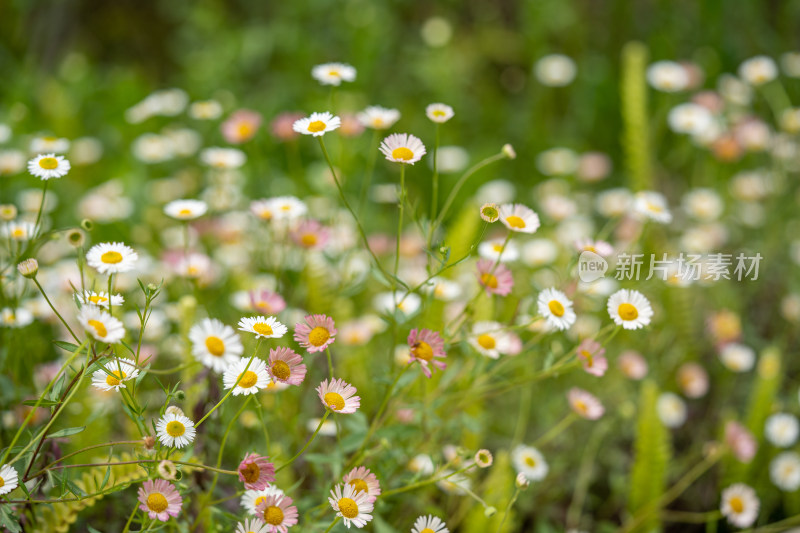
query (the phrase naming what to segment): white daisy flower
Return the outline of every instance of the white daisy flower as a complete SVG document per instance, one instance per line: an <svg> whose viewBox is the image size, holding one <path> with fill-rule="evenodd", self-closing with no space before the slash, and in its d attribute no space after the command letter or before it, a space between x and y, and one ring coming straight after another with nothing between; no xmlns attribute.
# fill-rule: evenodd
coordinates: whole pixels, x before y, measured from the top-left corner
<svg viewBox="0 0 800 533"><path fill-rule="evenodd" d="M302 118L294 122L293 127L293 131L306 135L311 135L316 137L324 135L327 131L333 131L339 128L341 124L341 118L326 111L327 112L314 112L308 117Z"/></svg>
<svg viewBox="0 0 800 533"><path fill-rule="evenodd" d="M18 486L18 472L11 466L5 463L0 469L0 495L8 494Z"/></svg>
<svg viewBox="0 0 800 533"><path fill-rule="evenodd" d="M196 435L196 430L193 421L181 414L171 413L167 413L156 423L156 429L157 435L160 441L164 446L171 447L182 448L193 442Z"/></svg>
<svg viewBox="0 0 800 533"><path fill-rule="evenodd" d="M754 523L758 516L760 502L754 490L748 485L742 483L738 483L728 487L722 492L720 509L722 513L732 525L741 528L745 528L749 527Z"/></svg>
<svg viewBox="0 0 800 533"><path fill-rule="evenodd" d="M268 221L274 220L279 221L284 220L291 221L303 216L308 212L308 207L303 201L293 196L283 196L253 201L250 205L250 209L253 214L263 220Z"/></svg>
<svg viewBox="0 0 800 533"><path fill-rule="evenodd" d="M536 77L543 85L555 87L565 86L571 83L575 78L577 69L574 60L567 56L562 54L552 54L540 58L536 63L534 68Z"/></svg>
<svg viewBox="0 0 800 533"><path fill-rule="evenodd" d="M38 136L31 140L31 143L28 150L32 153L46 153L53 152L62 154L67 152L70 147L70 143L69 139L52 136Z"/></svg>
<svg viewBox="0 0 800 533"><path fill-rule="evenodd" d="M359 491L349 484L338 484L330 491L329 503L338 516L342 518L346 528L354 525L358 528L363 528L372 518L371 512L375 506L369 500L369 495L365 492Z"/></svg>
<svg viewBox="0 0 800 533"><path fill-rule="evenodd" d="M721 348L719 356L721 361L725 367L734 372L746 372L752 369L756 360L756 355L754 350L748 346L738 343L729 343Z"/></svg>
<svg viewBox="0 0 800 533"><path fill-rule="evenodd" d="M390 135L384 139L380 146L380 150L385 156L387 160L407 164L413 164L421 159L426 153L426 149L421 140L413 135L396 133Z"/></svg>
<svg viewBox="0 0 800 533"><path fill-rule="evenodd" d="M9 238L15 241L26 241L30 239L35 235L36 227L34 223L26 221L12 221L4 224L0 233L5 238Z"/></svg>
<svg viewBox="0 0 800 533"><path fill-rule="evenodd" d="M240 150L233 148L210 147L203 150L200 154L200 160L208 166L220 169L233 169L242 167L247 159L245 154Z"/></svg>
<svg viewBox="0 0 800 533"><path fill-rule="evenodd" d="M774 485L784 492L793 492L800 487L800 455L792 451L784 452L776 456L771 462L769 467L770 477Z"/></svg>
<svg viewBox="0 0 800 533"><path fill-rule="evenodd" d="M522 204L502 204L499 208L500 221L510 230L512 231L530 234L535 233L540 226L540 221L538 216L533 210Z"/></svg>
<svg viewBox="0 0 800 533"><path fill-rule="evenodd" d="M70 162L62 156L57 156L53 153L43 155L39 155L28 162L28 169L29 173L44 180L63 177L68 173L71 167Z"/></svg>
<svg viewBox="0 0 800 533"><path fill-rule="evenodd" d="M553 288L548 288L539 293L537 301L538 311L539 315L546 318L547 324L553 328L563 331L570 328L575 322L577 317L573 309L573 303L568 299L564 293Z"/></svg>
<svg viewBox="0 0 800 533"><path fill-rule="evenodd" d="M724 203L719 194L715 190L707 188L697 188L688 192L683 198L683 207L690 216L700 221L709 222L716 220L722 215L724 208Z"/></svg>
<svg viewBox="0 0 800 533"><path fill-rule="evenodd" d="M646 218L664 224L669 224L672 220L672 216L665 198L662 194L652 191L642 191L636 194L634 202L634 210L637 215L642 218Z"/></svg>
<svg viewBox="0 0 800 533"><path fill-rule="evenodd" d="M418 517L411 531L413 533L450 533L444 521L432 515L427 516L422 516Z"/></svg>
<svg viewBox="0 0 800 533"><path fill-rule="evenodd" d="M765 435L768 441L777 447L786 448L794 445L797 441L800 430L800 424L794 415L787 413L777 413L768 417L765 423Z"/></svg>
<svg viewBox="0 0 800 533"><path fill-rule="evenodd" d="M434 103L426 106L426 116L432 121L436 123L444 123L450 120L454 115L454 111L451 106L441 103Z"/></svg>
<svg viewBox="0 0 800 533"><path fill-rule="evenodd" d="M389 109L378 106L370 106L363 111L357 114L357 118L365 127L377 130L381 130L388 129L400 119L400 112L396 109Z"/></svg>
<svg viewBox="0 0 800 533"><path fill-rule="evenodd" d="M751 85L755 86L762 85L775 79L778 75L778 70L777 65L773 59L767 56L762 55L748 59L741 64L738 71L739 77Z"/></svg>
<svg viewBox="0 0 800 533"><path fill-rule="evenodd" d="M673 107L669 112L667 119L669 126L674 132L687 134L695 136L699 136L703 134L713 126L714 122L713 116L707 108L693 103L684 103Z"/></svg>
<svg viewBox="0 0 800 533"><path fill-rule="evenodd" d="M87 264L102 274L112 274L130 271L134 268L135 263L138 259L138 254L131 248L122 243L113 242L115 243L99 243L90 248L86 254Z"/></svg>
<svg viewBox="0 0 800 533"><path fill-rule="evenodd" d="M255 357L251 363L248 359L242 358L231 364L225 371L223 375L223 385L226 390L233 388L233 396L256 394L258 391L267 387L271 381L265 362L259 358Z"/></svg>
<svg viewBox="0 0 800 533"><path fill-rule="evenodd" d="M215 100L207 100L203 101L197 101L192 103L189 107L188 113L191 118L198 120L213 120L221 117L223 110L222 104Z"/></svg>
<svg viewBox="0 0 800 533"><path fill-rule="evenodd" d="M0 310L0 325L13 328L22 328L32 323L34 319L33 313L29 310L21 307L14 309L6 307Z"/></svg>
<svg viewBox="0 0 800 533"><path fill-rule="evenodd" d="M233 328L216 319L205 318L193 326L189 332L188 337L192 344L192 355L205 366L218 373L224 372L230 365L238 361L244 350L241 340Z"/></svg>
<svg viewBox="0 0 800 533"><path fill-rule="evenodd" d="M92 384L97 388L104 391L117 390L121 388L126 388L125 382L137 378L139 371L134 360L123 358L118 358L107 362L104 366L105 370L99 369L92 374Z"/></svg>
<svg viewBox="0 0 800 533"><path fill-rule="evenodd" d="M646 297L636 290L621 289L610 296L608 301L607 308L609 314L612 319L617 325L621 325L625 329L639 329L649 324L651 320L653 313L652 307Z"/></svg>
<svg viewBox="0 0 800 533"><path fill-rule="evenodd" d="M109 305L109 299L112 306L121 306L124 302L124 297L118 294L112 295L110 299L107 292L98 292L90 291L86 290L81 294L77 294L76 296L79 302L83 305L92 305L108 309Z"/></svg>
<svg viewBox="0 0 800 533"><path fill-rule="evenodd" d="M520 255L518 246L512 241L506 243L506 239L494 239L480 243L478 250L479 255L483 258L490 259L495 262L499 261L504 263L516 261Z"/></svg>
<svg viewBox="0 0 800 533"><path fill-rule="evenodd" d="M275 485L273 484L262 490L246 490L240 500L241 506L245 508L248 513L252 515L257 515L256 507L268 498L267 497L274 495L283 496L284 492Z"/></svg>
<svg viewBox="0 0 800 533"><path fill-rule="evenodd" d="M646 75L647 80L652 87L660 91L672 93L682 91L686 89L691 81L687 69L677 62L664 60L653 63L648 67Z"/></svg>
<svg viewBox="0 0 800 533"><path fill-rule="evenodd" d="M505 328L505 326L497 322L489 321L479 321L474 323L468 341L477 351L483 355L493 359L497 359L502 355L508 352L511 347L511 340Z"/></svg>
<svg viewBox="0 0 800 533"><path fill-rule="evenodd" d="M512 452L512 462L517 472L523 474L528 481L540 481L545 478L549 470L548 464L541 453L534 447L523 445L518 445Z"/></svg>
<svg viewBox="0 0 800 533"><path fill-rule="evenodd" d="M313 66L311 73L312 77L323 85L339 86L343 81L348 82L353 82L356 78L356 70L352 65L341 63L333 62Z"/></svg>
<svg viewBox="0 0 800 533"><path fill-rule="evenodd" d="M274 317L246 317L239 320L239 330L255 334L257 338L280 338L285 335L288 329Z"/></svg>
<svg viewBox="0 0 800 533"><path fill-rule="evenodd" d="M663 393L658 397L656 408L658 415L663 424L670 428L675 428L679 427L685 423L687 416L687 408L685 402L677 395L673 393Z"/></svg>
<svg viewBox="0 0 800 533"><path fill-rule="evenodd" d="M208 209L208 204L200 200L186 199L172 201L165 205L164 210L165 214L177 220L192 220L198 218L206 213Z"/></svg>
<svg viewBox="0 0 800 533"><path fill-rule="evenodd" d="M95 306L83 306L78 315L78 320L84 329L95 339L104 343L113 344L120 342L126 333L122 322L105 311Z"/></svg>
<svg viewBox="0 0 800 533"><path fill-rule="evenodd" d="M405 294L398 292L384 292L376 295L373 299L373 305L378 312L392 315L397 311L408 317L416 313L419 309L421 305L421 298L416 293Z"/></svg>

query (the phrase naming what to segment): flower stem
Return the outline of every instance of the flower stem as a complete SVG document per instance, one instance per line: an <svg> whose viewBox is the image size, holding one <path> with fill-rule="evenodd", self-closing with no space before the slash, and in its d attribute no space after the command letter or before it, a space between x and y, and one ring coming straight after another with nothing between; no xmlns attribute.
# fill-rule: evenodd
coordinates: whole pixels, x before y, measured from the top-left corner
<svg viewBox="0 0 800 533"><path fill-rule="evenodd" d="M333 380L334 378L332 359L332 355L329 346L326 346L326 348L327 360L329 369L330 379Z"/></svg>
<svg viewBox="0 0 800 533"><path fill-rule="evenodd" d="M247 371L255 358L258 352L261 342L262 338L259 338L255 349L253 354L239 377L238 377L237 381L216 405L204 416L198 422L195 426L195 428L199 427L216 409L222 405L233 392L239 382L244 376Z"/></svg>
<svg viewBox="0 0 800 533"><path fill-rule="evenodd" d="M332 411L326 409L326 413L320 421L316 429L312 435L300 451L296 454L288 461L276 469L275 472L276 474L285 468L290 465L304 452L317 436L326 420Z"/></svg>
<svg viewBox="0 0 800 533"><path fill-rule="evenodd" d="M400 246L402 233L405 196L405 164L401 164L400 192L398 210L399 208L396 246L394 269L394 277L396 282L399 267L400 253ZM393 288L397 286L393 280Z"/></svg>
<svg viewBox="0 0 800 533"><path fill-rule="evenodd" d="M69 332L70 334L76 342L81 342L65 320L52 303L44 290L37 279L33 277L33 281L37 287L52 310Z"/></svg>
<svg viewBox="0 0 800 533"><path fill-rule="evenodd" d="M574 422L578 419L578 415L571 411L570 413L543 435L533 442L533 446L539 448L560 434Z"/></svg>
<svg viewBox="0 0 800 533"><path fill-rule="evenodd" d="M329 533L332 529L338 522L340 519L340 517L338 515L325 531L324 533Z"/></svg>
<svg viewBox="0 0 800 533"><path fill-rule="evenodd" d="M40 229L40 223L42 216L45 203L46 194L48 189L49 180L44 180L41 201L34 227L34 231L33 233L34 237L38 237Z"/></svg>

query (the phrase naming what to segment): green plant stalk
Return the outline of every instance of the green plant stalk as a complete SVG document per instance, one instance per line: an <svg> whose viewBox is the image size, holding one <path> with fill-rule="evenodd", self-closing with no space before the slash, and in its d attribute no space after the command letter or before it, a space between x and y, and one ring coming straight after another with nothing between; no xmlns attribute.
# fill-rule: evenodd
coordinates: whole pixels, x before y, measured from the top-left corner
<svg viewBox="0 0 800 533"><path fill-rule="evenodd" d="M326 351L328 367L329 369L330 379L333 380L334 378L332 359L332 355L329 346L326 346Z"/></svg>
<svg viewBox="0 0 800 533"><path fill-rule="evenodd" d="M475 467L474 463L469 465L444 476L434 477L395 489L383 492L378 498L382 498L406 492L441 481Z"/></svg>
<svg viewBox="0 0 800 533"><path fill-rule="evenodd" d="M401 162L400 185L400 191L398 209L399 209L397 230L396 251L395 255L394 272L393 270L394 277L392 285L394 290L396 286L396 282L399 268L400 254L400 247L402 234L405 196L406 193L405 188L405 170L406 164Z"/></svg>
<svg viewBox="0 0 800 533"><path fill-rule="evenodd" d="M254 359L258 353L262 339L263 338L259 337L253 354L238 379L236 383L231 388L215 406L205 415L201 419L195 426L195 428L199 427L202 422L206 420L216 409L222 405L233 392L233 391L243 376L248 370Z"/></svg>
<svg viewBox="0 0 800 533"><path fill-rule="evenodd" d="M571 412L547 432L536 440L533 444L533 447L541 447L560 434L579 418L575 412Z"/></svg>
<svg viewBox="0 0 800 533"><path fill-rule="evenodd" d="M358 213L363 214L365 207L369 189L370 188L379 149L375 146L378 144L379 134L379 130L375 129L373 131L372 139L369 146L369 154L364 180L361 187Z"/></svg>
<svg viewBox="0 0 800 533"><path fill-rule="evenodd" d="M622 49L622 64L621 101L623 120L623 150L631 187L635 191L653 189L650 153L647 102L647 86L645 76L648 52L644 44L637 42L630 42Z"/></svg>
<svg viewBox="0 0 800 533"><path fill-rule="evenodd" d="M41 285L35 276L32 279L35 284L49 306L53 311L65 327L76 342L81 342L80 340L70 327L68 324L52 303Z"/></svg>
<svg viewBox="0 0 800 533"><path fill-rule="evenodd" d="M42 216L45 203L46 195L48 189L49 183L49 179L44 180L42 192L42 196L34 227L34 236L38 238L40 230L40 224Z"/></svg>
<svg viewBox="0 0 800 533"><path fill-rule="evenodd" d="M107 447L111 447L117 445L125 445L130 444L137 445L142 445L144 441L138 440L134 441L120 441L98 444L89 446L63 456L46 466L41 470L29 476L29 479L33 479L45 473L49 469L53 468L58 463L69 458L93 449Z"/></svg>
<svg viewBox="0 0 800 533"><path fill-rule="evenodd" d="M324 533L329 533L332 529L338 522L340 520L340 516L336 516L332 523L331 523L325 531Z"/></svg>
<svg viewBox="0 0 800 533"><path fill-rule="evenodd" d="M428 233L427 246L429 249L432 247L433 233L434 228L433 221L436 220L438 204L439 174L438 169L438 152L440 141L440 124L436 122L435 133L435 141L433 153L433 166L432 187L431 210L430 224Z"/></svg>
<svg viewBox="0 0 800 533"><path fill-rule="evenodd" d="M304 453L304 452L314 440L318 434L331 412L328 408L323 417L320 421L316 429L312 435L300 451L295 454L291 459L276 469L275 472L276 474L285 468L293 463L298 457Z"/></svg>

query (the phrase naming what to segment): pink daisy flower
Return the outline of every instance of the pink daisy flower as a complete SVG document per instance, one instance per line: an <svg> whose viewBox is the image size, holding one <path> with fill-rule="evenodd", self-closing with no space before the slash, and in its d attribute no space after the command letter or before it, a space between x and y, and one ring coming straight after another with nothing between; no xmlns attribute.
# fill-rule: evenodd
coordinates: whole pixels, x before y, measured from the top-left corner
<svg viewBox="0 0 800 533"><path fill-rule="evenodd" d="M239 480L243 482L246 489L253 490L262 490L267 488L269 484L275 481L275 465L268 461L268 457L259 455L254 453L248 453L238 467Z"/></svg>
<svg viewBox="0 0 800 533"><path fill-rule="evenodd" d="M175 517L180 513L183 501L181 496L173 485L165 480L161 479L145 481L138 491L138 500L142 503L139 507L142 511L147 512L151 519L158 519L159 521L166 522L170 516Z"/></svg>
<svg viewBox="0 0 800 533"><path fill-rule="evenodd" d="M360 406L360 397L355 395L357 389L343 380L339 379L335 379L330 382L326 379L315 389L318 393L320 400L326 408L338 413L354 413Z"/></svg>
<svg viewBox="0 0 800 533"><path fill-rule="evenodd" d="M341 485L336 485L330 492L329 503L338 516L343 518L343 521L348 530L352 524L357 528L362 528L373 518L371 514L374 508L374 504L369 499L367 494L358 491L352 486L347 484Z"/></svg>
<svg viewBox="0 0 800 533"><path fill-rule="evenodd" d="M603 257L610 256L613 252L613 246L605 241L586 239L582 239L575 242L576 249L580 252L587 251L595 253Z"/></svg>
<svg viewBox="0 0 800 533"><path fill-rule="evenodd" d="M737 460L743 463L750 463L757 452L758 444L752 433L742 425L735 421L729 421L725 427L725 442L730 448Z"/></svg>
<svg viewBox="0 0 800 533"><path fill-rule="evenodd" d="M291 232L291 237L295 243L302 248L318 250L324 247L328 240L330 235L330 231L315 220L307 220L299 223L297 227Z"/></svg>
<svg viewBox="0 0 800 533"><path fill-rule="evenodd" d="M267 316L276 315L286 308L286 303L280 294L267 290L257 290L255 291L250 291L249 294L251 305L253 309L258 311L262 314Z"/></svg>
<svg viewBox="0 0 800 533"><path fill-rule="evenodd" d="M496 264L492 259L482 259L477 262L477 275L479 283L483 286L487 294L496 294L500 296L505 296L509 294L513 287L513 279L511 271L502 264Z"/></svg>
<svg viewBox="0 0 800 533"><path fill-rule="evenodd" d="M604 375L608 367L608 360L604 357L605 349L598 342L592 339L584 339L577 349L577 354L582 363L583 369L588 373L599 377Z"/></svg>
<svg viewBox="0 0 800 533"><path fill-rule="evenodd" d="M305 378L307 371L307 367L302 361L302 357L291 349L286 347L278 347L280 348L270 350L267 370L273 380L279 382L291 385L299 385Z"/></svg>
<svg viewBox="0 0 800 533"><path fill-rule="evenodd" d="M431 376L430 364L441 370L445 370L446 366L444 362L436 359L443 359L447 356L444 350L444 342L438 333L427 329L413 329L408 336L407 341L411 349L409 363L415 361L419 361L423 372L429 379Z"/></svg>
<svg viewBox="0 0 800 533"><path fill-rule="evenodd" d="M290 505L294 502L291 498L282 494L274 494L267 497L258 504L256 508L257 515L263 519L270 533L287 533L288 528L298 523L298 511L296 506Z"/></svg>
<svg viewBox="0 0 800 533"><path fill-rule="evenodd" d="M334 342L337 331L333 319L325 315L320 314L318 315L309 315L304 318L305 322L297 323L295 327L294 340L311 353L324 351L328 346Z"/></svg>
<svg viewBox="0 0 800 533"><path fill-rule="evenodd" d="M629 349L621 354L618 360L620 368L625 376L634 380L640 380L644 378L648 371L648 366L646 360L638 353Z"/></svg>
<svg viewBox="0 0 800 533"><path fill-rule="evenodd" d="M262 117L260 113L251 110L241 109L234 112L226 121L221 124L221 130L226 142L233 144L241 144L253 138L261 125L262 121Z"/></svg>
<svg viewBox="0 0 800 533"><path fill-rule="evenodd" d="M342 478L344 483L351 486L357 491L367 493L369 502L374 502L381 493L379 481L373 472L362 466L354 468Z"/></svg>
<svg viewBox="0 0 800 533"><path fill-rule="evenodd" d="M591 420L599 419L603 415L605 410L601 402L595 396L584 390L577 388L571 388L568 394L568 400L571 407L579 416Z"/></svg>

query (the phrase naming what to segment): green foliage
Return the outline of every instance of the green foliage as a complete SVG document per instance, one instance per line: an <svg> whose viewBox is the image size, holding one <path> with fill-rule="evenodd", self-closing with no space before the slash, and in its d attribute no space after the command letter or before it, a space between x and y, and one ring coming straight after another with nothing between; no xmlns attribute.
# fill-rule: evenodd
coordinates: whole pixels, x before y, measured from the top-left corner
<svg viewBox="0 0 800 533"><path fill-rule="evenodd" d="M645 76L645 70L647 66L648 54L647 48L644 44L636 42L630 42L622 49L622 63L621 104L624 126L622 144L625 157L625 162L631 188L635 190L652 189L652 171L650 159L650 150L647 103L647 86Z"/></svg>
<svg viewBox="0 0 800 533"><path fill-rule="evenodd" d="M666 484L667 466L671 453L670 448L669 434L659 418L657 411L657 404L659 393L657 385L649 380L642 384L639 400L639 407L634 448L634 463L631 470L629 487L628 510L634 516L643 511L648 513L647 517L635 531L647 533L662 530L658 512L650 508L664 493Z"/></svg>

